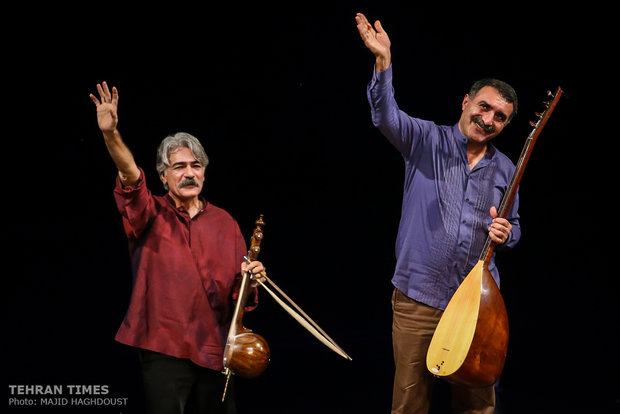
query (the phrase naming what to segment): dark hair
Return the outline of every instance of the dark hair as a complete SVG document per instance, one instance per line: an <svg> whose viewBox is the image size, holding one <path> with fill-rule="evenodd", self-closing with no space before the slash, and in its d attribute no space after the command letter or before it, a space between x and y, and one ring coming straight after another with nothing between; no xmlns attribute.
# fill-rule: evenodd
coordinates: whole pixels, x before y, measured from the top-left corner
<svg viewBox="0 0 620 414"><path fill-rule="evenodd" d="M513 110L508 119L509 122L516 114L518 107L518 102L517 95L514 89L507 83L503 81L497 79L489 78L485 78L475 82L471 87L469 93L469 95L472 99L483 87L488 86L495 88L499 93L505 100L513 105Z"/></svg>

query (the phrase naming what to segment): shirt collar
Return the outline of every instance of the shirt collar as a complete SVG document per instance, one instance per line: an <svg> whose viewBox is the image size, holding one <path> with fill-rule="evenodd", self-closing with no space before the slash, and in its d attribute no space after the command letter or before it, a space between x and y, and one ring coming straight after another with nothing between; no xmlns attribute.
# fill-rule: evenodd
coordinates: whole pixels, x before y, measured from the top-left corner
<svg viewBox="0 0 620 414"><path fill-rule="evenodd" d="M457 141L463 143L463 144L467 144L467 137L462 133L458 127L458 123L452 127L452 131L454 136Z"/></svg>
<svg viewBox="0 0 620 414"><path fill-rule="evenodd" d="M474 169L477 169L486 166L494 157L496 153L496 148L490 141L487 145L487 149L485 155L476 166ZM465 158L466 160L467 148L467 144L468 140L466 136L462 133L458 127L458 123L452 127L452 132L454 137L457 142L461 143L464 151Z"/></svg>
<svg viewBox="0 0 620 414"><path fill-rule="evenodd" d="M173 198L172 198L168 192L164 196L165 198L171 206L172 207L177 211L186 213L186 210L181 206L182 207L177 207L175 202ZM202 203L202 209L195 215L197 216L201 214L207 209L208 203L204 197L200 195L199 198Z"/></svg>

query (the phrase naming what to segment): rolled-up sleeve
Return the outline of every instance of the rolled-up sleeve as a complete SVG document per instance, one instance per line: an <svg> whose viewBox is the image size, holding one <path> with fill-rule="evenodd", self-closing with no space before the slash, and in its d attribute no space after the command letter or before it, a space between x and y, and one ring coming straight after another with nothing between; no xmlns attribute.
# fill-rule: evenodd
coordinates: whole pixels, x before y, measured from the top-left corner
<svg viewBox="0 0 620 414"><path fill-rule="evenodd" d="M123 186L119 177L117 177L114 195L117 207L123 219L123 223L126 235L130 238L137 239L142 233L152 219L156 214L155 204L151 194L146 185L143 169L140 169L140 178L138 182L135 186Z"/></svg>

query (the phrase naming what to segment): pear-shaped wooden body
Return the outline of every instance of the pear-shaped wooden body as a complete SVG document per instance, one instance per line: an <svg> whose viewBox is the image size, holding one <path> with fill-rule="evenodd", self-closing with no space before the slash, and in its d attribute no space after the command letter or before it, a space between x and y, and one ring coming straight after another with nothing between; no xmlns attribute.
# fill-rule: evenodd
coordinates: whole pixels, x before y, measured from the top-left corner
<svg viewBox="0 0 620 414"><path fill-rule="evenodd" d="M261 336L246 329L246 332L235 335L233 340L226 345L224 356L224 366L236 374L244 378L252 378L256 377L265 371L270 360L270 349L266 340Z"/></svg>
<svg viewBox="0 0 620 414"><path fill-rule="evenodd" d="M464 280L451 299L442 316L431 341L427 355L427 367L434 375L445 378L449 381L475 387L488 386L494 384L501 374L506 357L508 340L508 320L504 301L497 286L484 261L480 260Z"/></svg>

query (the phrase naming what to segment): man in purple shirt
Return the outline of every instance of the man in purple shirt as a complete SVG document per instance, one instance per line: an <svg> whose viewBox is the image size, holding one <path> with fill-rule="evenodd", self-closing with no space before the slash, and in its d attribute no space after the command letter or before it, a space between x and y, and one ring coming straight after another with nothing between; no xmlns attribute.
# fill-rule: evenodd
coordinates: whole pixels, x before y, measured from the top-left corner
<svg viewBox="0 0 620 414"><path fill-rule="evenodd" d="M147 414L234 413L235 407L230 390L225 402L221 402L226 378L222 373L223 352L232 317L232 303L238 288L239 272L248 271L260 278L265 276L264 266L258 261L247 264L242 260L248 249L236 222L228 213L206 201L200 194L203 187L208 159L200 142L190 134L178 133L165 138L160 144L157 157L157 171L167 193L163 196L154 196L148 188L144 171L138 167L118 131L118 91L104 83L97 86L99 98L90 95L97 108L97 118L107 149L119 171L114 194L128 240L132 264L133 287L129 308L116 336L117 341L138 348L145 387ZM247 304L249 310L256 306L256 301Z"/></svg>
<svg viewBox="0 0 620 414"><path fill-rule="evenodd" d="M506 219L497 217L497 208L516 168L513 163L490 143L510 121L517 111L517 96L507 83L493 79L484 79L475 83L463 100L461 117L456 125L440 126L432 122L411 117L398 108L392 85L391 42L378 20L373 27L363 14L356 14L358 31L365 45L375 55L375 72L367 91L374 124L400 152L405 162L405 179L401 217L396 244L396 267L392 282L395 288L392 296L393 316L393 345L395 364L392 413L428 413L433 377L426 368L426 354L437 323L453 294L477 261L487 236L501 249L513 247L520 238L517 195ZM452 384L453 405L455 412L480 413L494 413L495 399L493 386L474 389ZM499 276L493 257L489 264L489 270L499 286Z"/></svg>

